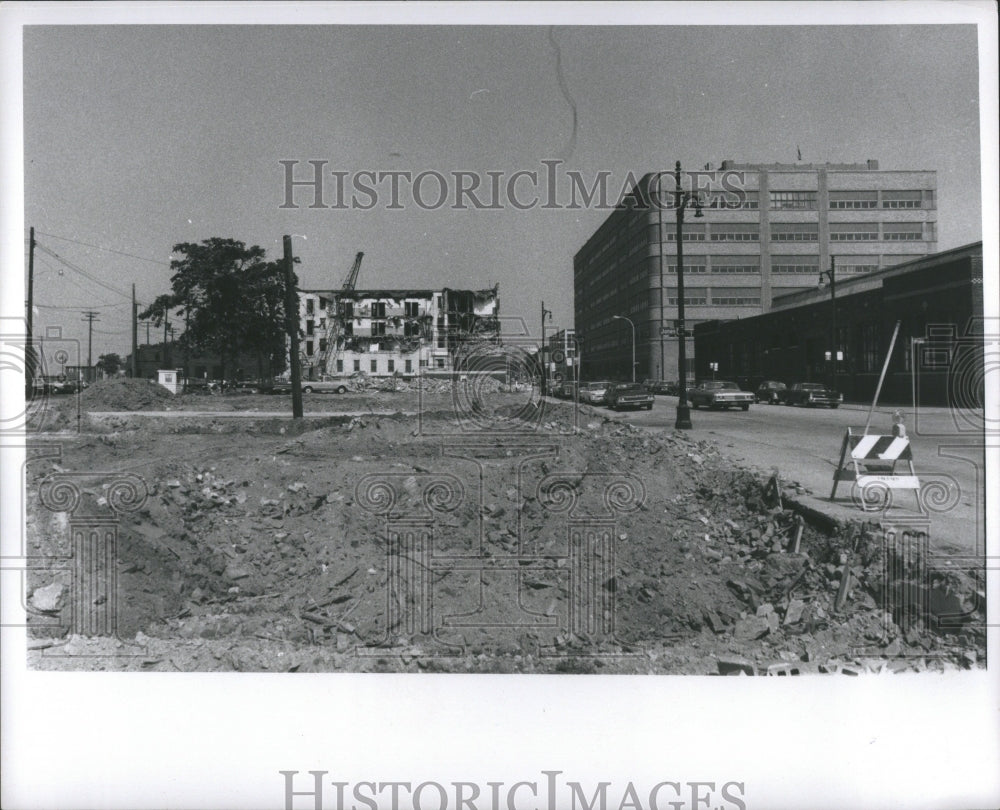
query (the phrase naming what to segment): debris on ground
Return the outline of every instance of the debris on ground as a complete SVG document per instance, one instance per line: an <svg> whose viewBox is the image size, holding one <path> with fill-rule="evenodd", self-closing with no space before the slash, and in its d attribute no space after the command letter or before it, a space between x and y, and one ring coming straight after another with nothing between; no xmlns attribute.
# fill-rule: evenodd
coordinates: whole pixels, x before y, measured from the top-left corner
<svg viewBox="0 0 1000 810"><path fill-rule="evenodd" d="M798 485L733 467L713 443L679 431L654 433L560 403L538 403L529 392L493 391L484 412L504 427L499 433L471 433L450 389L419 398L411 391L323 395L322 407L366 411L332 421L240 419L219 428L193 419L135 420L127 415L65 441L61 460L39 459L28 466L28 535L33 554L52 556L53 565L32 571L29 609L33 665L48 668L110 667L129 669L275 671L631 672L792 676L816 672L848 674L979 667L986 663L980 571L956 567L937 572L915 549L886 548L878 525L858 524L831 533L806 522L782 494ZM118 637L90 639L69 634L69 587L57 560L69 552L64 518L39 506L38 486L46 476L66 469L139 470L149 490L141 509L121 516L117 554ZM500 565L437 567L425 572L434 589L437 632L421 634L413 595L388 588L390 571L418 571L435 560L407 555L378 507L380 497L402 516L425 517L435 503L434 554L458 561L519 559L515 571ZM590 629L567 625L573 590L567 514L575 520L613 516L614 550L594 587L602 607ZM95 411L142 400L139 410L190 406L142 380L88 389ZM448 491L426 487L432 476L453 477L463 490L450 510ZM634 504L609 482L623 478L640 482L645 496ZM394 491L359 488L368 475L393 481ZM250 409L275 397L231 397ZM387 400L395 404L396 415L375 414ZM614 633L594 630L612 617ZM554 475L562 488L545 489Z"/></svg>

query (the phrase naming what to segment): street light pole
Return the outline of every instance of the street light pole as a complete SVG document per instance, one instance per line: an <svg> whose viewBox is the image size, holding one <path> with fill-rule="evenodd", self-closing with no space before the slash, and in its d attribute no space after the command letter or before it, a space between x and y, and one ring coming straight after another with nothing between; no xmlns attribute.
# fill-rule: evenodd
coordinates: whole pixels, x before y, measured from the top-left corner
<svg viewBox="0 0 1000 810"><path fill-rule="evenodd" d="M678 341L679 385L677 412L675 429L692 429L690 410L687 400L685 304L683 266L683 231L684 211L688 203L692 198L691 194L683 191L681 187L681 164L678 160L675 164L675 179L677 202L675 209L676 217L677 286L678 308L678 321L677 325ZM696 217L702 216L701 209L695 200Z"/></svg>
<svg viewBox="0 0 1000 810"><path fill-rule="evenodd" d="M548 387L547 383L548 371L548 363L546 359L545 340L545 327L546 315L551 319L552 312L544 307L544 301L541 301L541 340L539 354L541 369L541 394L544 396L548 394Z"/></svg>
<svg viewBox="0 0 1000 810"><path fill-rule="evenodd" d="M836 318L837 312L835 294L836 287L835 272L835 258L832 254L830 257L830 266L829 270L820 272L819 280L821 285L824 274L830 279L831 299L831 322L833 337L831 345L832 349L831 353L832 367L832 382L831 387L835 389L837 383L838 341L837 322Z"/></svg>
<svg viewBox="0 0 1000 810"><path fill-rule="evenodd" d="M631 327L632 333L632 375L631 373L632 383L635 383L636 379L636 375L635 370L636 366L635 355L635 326L633 321L626 316L614 315L611 319L620 319L628 321Z"/></svg>

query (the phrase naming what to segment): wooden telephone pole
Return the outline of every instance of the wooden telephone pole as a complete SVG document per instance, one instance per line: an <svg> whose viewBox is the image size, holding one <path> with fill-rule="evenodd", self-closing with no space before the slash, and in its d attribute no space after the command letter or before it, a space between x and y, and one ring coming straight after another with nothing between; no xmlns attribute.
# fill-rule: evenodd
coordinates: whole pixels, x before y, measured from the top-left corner
<svg viewBox="0 0 1000 810"><path fill-rule="evenodd" d="M286 327L290 342L289 355L292 397L293 418L303 418L303 413L299 349L299 323L297 290L293 282L293 259L290 235L285 235L283 239L286 298Z"/></svg>

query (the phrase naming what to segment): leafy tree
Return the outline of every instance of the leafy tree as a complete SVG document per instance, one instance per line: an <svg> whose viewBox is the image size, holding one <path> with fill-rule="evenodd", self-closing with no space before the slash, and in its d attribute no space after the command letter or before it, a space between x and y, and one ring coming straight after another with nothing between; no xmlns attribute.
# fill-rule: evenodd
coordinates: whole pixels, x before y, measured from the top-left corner
<svg viewBox="0 0 1000 810"><path fill-rule="evenodd" d="M185 330L179 342L184 351L208 354L219 357L224 379L227 369L241 352L252 351L258 358L258 373L265 357L272 372L283 368L285 348L285 287L282 261L267 262L265 250L258 246L248 247L241 241L214 237L198 243L179 243L172 250L182 257L172 261L171 293L159 296L140 316L159 326L172 310L184 320ZM297 286L297 280L293 274L292 284Z"/></svg>
<svg viewBox="0 0 1000 810"><path fill-rule="evenodd" d="M97 363L97 368L101 369L106 375L113 376L123 367L124 363L121 357L116 353L101 354Z"/></svg>

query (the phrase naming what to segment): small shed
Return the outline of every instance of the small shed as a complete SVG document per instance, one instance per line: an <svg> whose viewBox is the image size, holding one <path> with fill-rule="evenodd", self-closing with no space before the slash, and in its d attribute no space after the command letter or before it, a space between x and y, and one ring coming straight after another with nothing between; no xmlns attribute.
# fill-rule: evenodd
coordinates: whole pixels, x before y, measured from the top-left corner
<svg viewBox="0 0 1000 810"><path fill-rule="evenodd" d="M183 387L183 374L182 370L176 369L159 369L157 372L157 382L168 390L173 394L180 393Z"/></svg>

